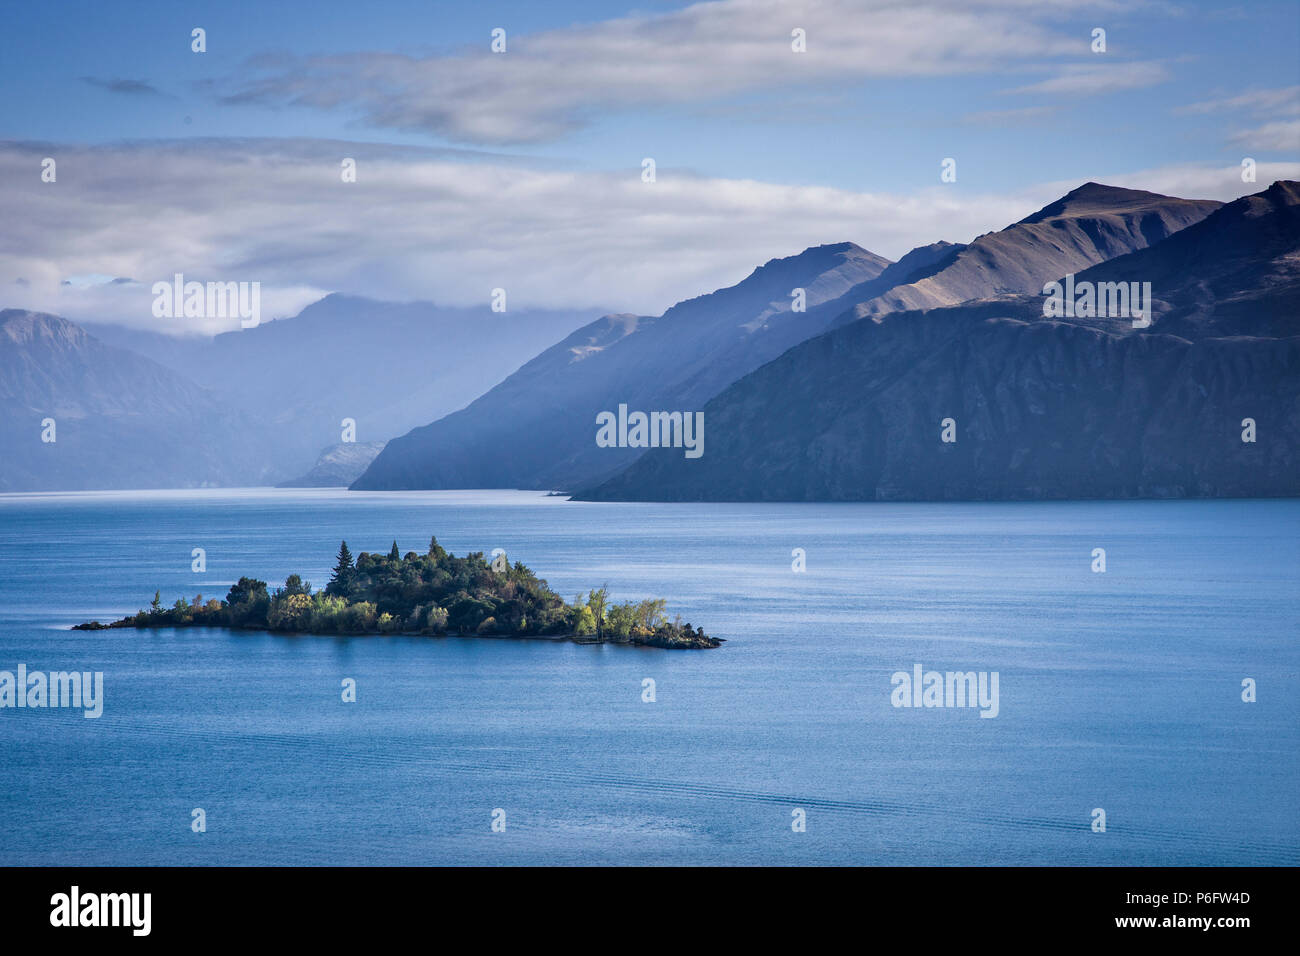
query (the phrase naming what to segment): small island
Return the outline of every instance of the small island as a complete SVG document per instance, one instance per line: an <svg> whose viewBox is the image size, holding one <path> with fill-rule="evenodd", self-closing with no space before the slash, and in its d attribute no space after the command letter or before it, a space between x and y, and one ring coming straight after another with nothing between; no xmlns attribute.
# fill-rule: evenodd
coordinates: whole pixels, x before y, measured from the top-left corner
<svg viewBox="0 0 1300 956"><path fill-rule="evenodd" d="M163 605L157 591L149 608L109 624L92 621L77 625L73 629L216 627L324 635L386 634L533 638L638 645L674 649L716 648L723 642L678 619L667 621L663 598L613 604L605 586L567 602L520 562L510 565L502 552L489 563L479 551L457 559L431 538L427 554L399 553L396 541L387 554L361 552L354 561L346 541L342 542L331 579L325 589L316 591L295 573L271 593L265 581L242 577L231 587L225 600L180 597L170 608Z"/></svg>

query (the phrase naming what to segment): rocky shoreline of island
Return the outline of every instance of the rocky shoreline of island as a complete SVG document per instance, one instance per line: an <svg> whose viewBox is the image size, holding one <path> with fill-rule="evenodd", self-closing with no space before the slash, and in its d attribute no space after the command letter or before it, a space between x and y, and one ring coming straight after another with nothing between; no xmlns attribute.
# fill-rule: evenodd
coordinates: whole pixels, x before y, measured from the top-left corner
<svg viewBox="0 0 1300 956"><path fill-rule="evenodd" d="M80 630L210 627L312 635L456 636L571 641L582 644L620 644L673 649L716 649L723 641L678 618L667 620L663 598L611 603L606 585L567 602L522 563L510 564L504 552L494 552L490 561L479 551L458 558L444 550L433 537L425 554L401 554L395 541L387 554L362 552L354 560L345 540L341 544L331 578L325 589L315 590L297 574L288 575L283 586L270 592L265 581L243 576L232 586L224 600L182 597L165 607L157 590L149 607L113 622L88 621L73 627Z"/></svg>

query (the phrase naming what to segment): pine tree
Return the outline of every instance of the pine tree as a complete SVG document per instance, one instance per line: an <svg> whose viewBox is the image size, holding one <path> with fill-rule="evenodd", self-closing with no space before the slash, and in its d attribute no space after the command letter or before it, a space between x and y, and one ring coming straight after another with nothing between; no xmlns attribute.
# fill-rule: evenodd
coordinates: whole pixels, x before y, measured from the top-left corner
<svg viewBox="0 0 1300 956"><path fill-rule="evenodd" d="M355 569L352 556L345 541L342 541L334 571L326 590L327 595L347 598L355 581Z"/></svg>
<svg viewBox="0 0 1300 956"><path fill-rule="evenodd" d="M388 558L392 561L400 561L401 559L397 543L394 539Z"/></svg>

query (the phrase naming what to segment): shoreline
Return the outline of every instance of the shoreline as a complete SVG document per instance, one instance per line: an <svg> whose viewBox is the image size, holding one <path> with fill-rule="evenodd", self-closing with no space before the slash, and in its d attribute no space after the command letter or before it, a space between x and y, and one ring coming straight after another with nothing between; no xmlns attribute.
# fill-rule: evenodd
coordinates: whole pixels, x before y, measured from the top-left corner
<svg viewBox="0 0 1300 956"><path fill-rule="evenodd" d="M275 636L302 637L362 637L366 638L401 637L436 639L457 638L480 640L522 640L560 643L567 642L584 646L595 645L646 647L667 650L694 650L715 649L727 640L723 638L707 638L708 643L667 645L644 640L597 640L592 636L573 633L548 634L494 633L490 634L448 633L435 634L419 631L391 631L387 632L357 631L320 632L296 630L274 630L266 627L230 624L181 624L171 623L148 626L140 626L133 623L123 623L125 619L105 624L96 620L70 625L66 629L72 631L95 631L118 630L147 631L168 629L181 630L223 630L263 633Z"/></svg>

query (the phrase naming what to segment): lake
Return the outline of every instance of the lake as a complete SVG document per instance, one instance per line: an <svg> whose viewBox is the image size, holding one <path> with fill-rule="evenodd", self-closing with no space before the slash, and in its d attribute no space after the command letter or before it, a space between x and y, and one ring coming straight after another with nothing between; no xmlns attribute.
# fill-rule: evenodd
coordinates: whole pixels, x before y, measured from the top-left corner
<svg viewBox="0 0 1300 956"><path fill-rule="evenodd" d="M1144 864L1300 864L1300 500L1022 503L704 504L578 503L530 492L351 493L340 490L250 490L0 495L0 670L104 672L103 716L87 720L80 709L0 709L0 864ZM567 597L607 582L614 599L664 596L673 612L728 642L716 650L682 651L502 639L290 636L218 630L72 632L69 624L133 613L154 597L220 597L244 573L279 585L290 572L323 587L338 549L425 551L431 533L453 554L503 548ZM997 717L971 707L893 707L893 674L926 670L998 674ZM206 549L206 573L191 571L192 549ZM207 832L191 831L194 808L204 809ZM345 678L356 680L356 703L341 700ZM1106 572L1093 572L1095 548L1105 549ZM1245 679L1255 681L1257 700L1242 701ZM804 549L806 571L792 571L795 549ZM1105 810L1105 833L1092 830L1096 808ZM654 680L655 701L643 702L644 680Z"/></svg>

